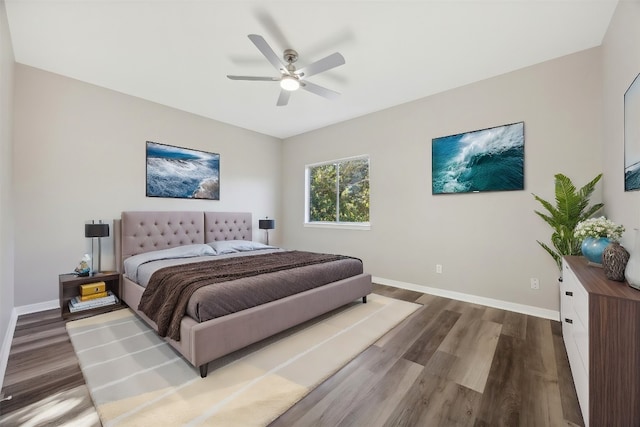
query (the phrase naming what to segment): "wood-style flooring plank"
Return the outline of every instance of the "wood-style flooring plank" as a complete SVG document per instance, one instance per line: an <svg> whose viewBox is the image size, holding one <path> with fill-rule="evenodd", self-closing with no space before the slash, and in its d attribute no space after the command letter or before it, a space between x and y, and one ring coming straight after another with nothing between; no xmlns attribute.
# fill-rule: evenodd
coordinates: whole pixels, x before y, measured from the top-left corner
<svg viewBox="0 0 640 427"><path fill-rule="evenodd" d="M556 358L556 362L558 374L558 385L560 392L560 396L564 418L572 425L583 425L584 423L580 407L578 403L576 390L571 373L568 358L562 336L562 330L561 323L557 322L552 322L553 339Z"/></svg>
<svg viewBox="0 0 640 427"><path fill-rule="evenodd" d="M556 363L556 357L551 322L544 319L529 316L527 320L527 336L523 358L524 362L522 400L522 414L520 422L522 426L551 426L560 423L565 424L558 381L558 367Z"/></svg>
<svg viewBox="0 0 640 427"><path fill-rule="evenodd" d="M551 324L548 320L536 317L528 316L526 331L527 357L525 363L526 369L557 380L557 372L556 359L552 335Z"/></svg>
<svg viewBox="0 0 640 427"><path fill-rule="evenodd" d="M501 329L501 324L482 320L482 314L480 310L473 308L461 315L449 333L437 349L453 355L458 358L449 373L449 379L482 394L490 370Z"/></svg>
<svg viewBox="0 0 640 427"><path fill-rule="evenodd" d="M382 358L378 362L362 366L351 376L350 381L345 381L339 384L314 406L307 411L294 425L299 426L309 426L313 425L336 426L342 423L347 416L358 409L362 402L363 396L368 396L374 393L375 388L385 376L391 375L400 358L395 352L382 350L379 354Z"/></svg>
<svg viewBox="0 0 640 427"><path fill-rule="evenodd" d="M548 376L529 370L525 370L523 384L527 386L523 391L522 415L520 421L521 426L539 427L540 426L551 426L565 424L560 401L560 395L557 380Z"/></svg>
<svg viewBox="0 0 640 427"><path fill-rule="evenodd" d="M7 369L3 386L8 387L20 382L33 379L37 379L50 372L66 369L74 370L80 372L78 361L73 351L68 342L61 342L47 346L46 351L46 363L43 363L43 356L42 352L36 350L32 351L24 351L19 354L12 354L9 358L8 365L11 369Z"/></svg>
<svg viewBox="0 0 640 427"><path fill-rule="evenodd" d="M419 292L399 288L395 288L377 284L373 283L373 292L382 295L392 298L406 301L410 302L414 302L424 294Z"/></svg>
<svg viewBox="0 0 640 427"><path fill-rule="evenodd" d="M460 313L454 312L447 310L442 310L427 326L418 338L403 356L406 359L414 362L423 366L426 365L438 348L448 335L460 317Z"/></svg>
<svg viewBox="0 0 640 427"><path fill-rule="evenodd" d="M31 378L3 388L3 392L7 396L12 396L12 399L1 403L0 414L7 414L24 406L36 403L58 392L66 391L85 384L84 378L81 373L79 367L67 367L63 369L52 369L35 378Z"/></svg>
<svg viewBox="0 0 640 427"><path fill-rule="evenodd" d="M476 422L476 426L519 426L522 400L522 377L524 369L524 341L504 334L499 337L493 361L484 390L482 402Z"/></svg>
<svg viewBox="0 0 640 427"><path fill-rule="evenodd" d="M385 420L389 417L405 397L411 387L423 370L423 366L417 364L400 358L368 393L366 399L360 399L350 412L347 414L337 426L353 426L360 425L372 427L374 426L383 425Z"/></svg>
<svg viewBox="0 0 640 427"><path fill-rule="evenodd" d="M483 320L489 321L501 324L503 324L507 313L505 310L503 310L491 307L486 307L484 313L482 317Z"/></svg>
<svg viewBox="0 0 640 427"><path fill-rule="evenodd" d="M422 375L418 378L403 400L396 408L389 418L385 421L384 426L392 427L403 426L473 426L475 419L475 415L480 404L481 394L448 380L423 371Z"/></svg>
<svg viewBox="0 0 640 427"><path fill-rule="evenodd" d="M501 333L505 335L511 336L515 338L526 339L527 324L527 320L528 316L519 313L511 312L505 312L505 316L502 325L503 325Z"/></svg>
<svg viewBox="0 0 640 427"><path fill-rule="evenodd" d="M399 325L380 338L375 344L388 349L394 349L396 353L401 354L408 350L418 338L422 332L436 315L437 317L438 311L429 307L423 306L419 308Z"/></svg>
<svg viewBox="0 0 640 427"><path fill-rule="evenodd" d="M66 399L71 395L83 395L81 402L70 410L67 421L71 421L75 415L88 413L97 416L85 385L77 357L72 346L59 310L49 310L42 312L20 316L17 321L2 388L3 395L13 397L0 403L1 425L11 425L10 419L24 419L26 415L21 412L17 418L8 416L32 405L36 408L46 400L51 405L65 406L59 399ZM35 409L31 409L29 413L35 418L44 416ZM46 424L55 423L55 419ZM67 396L62 398L54 396Z"/></svg>
<svg viewBox="0 0 640 427"><path fill-rule="evenodd" d="M288 426L293 426L313 408L317 405L338 387L343 383L351 381L361 375L367 375L368 372L363 371L363 367L369 367L376 363L380 363L379 360L389 356L389 353L385 354L381 348L377 346L371 346L342 368L337 373L330 377L322 383L295 405L270 424L271 427Z"/></svg>

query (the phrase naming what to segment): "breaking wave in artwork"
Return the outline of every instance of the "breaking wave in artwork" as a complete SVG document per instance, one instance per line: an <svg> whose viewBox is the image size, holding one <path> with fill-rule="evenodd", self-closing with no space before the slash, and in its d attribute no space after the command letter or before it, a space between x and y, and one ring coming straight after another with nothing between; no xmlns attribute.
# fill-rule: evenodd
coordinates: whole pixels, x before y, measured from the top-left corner
<svg viewBox="0 0 640 427"><path fill-rule="evenodd" d="M182 149L182 148L152 143L147 143L147 196L154 197L193 198L201 198L219 200L219 155L215 154Z"/></svg>
<svg viewBox="0 0 640 427"><path fill-rule="evenodd" d="M524 122L473 132L434 139L432 147L432 168L433 194L467 192L520 190L524 189Z"/></svg>
<svg viewBox="0 0 640 427"><path fill-rule="evenodd" d="M631 191L640 189L640 162L639 162L625 168L625 191Z"/></svg>

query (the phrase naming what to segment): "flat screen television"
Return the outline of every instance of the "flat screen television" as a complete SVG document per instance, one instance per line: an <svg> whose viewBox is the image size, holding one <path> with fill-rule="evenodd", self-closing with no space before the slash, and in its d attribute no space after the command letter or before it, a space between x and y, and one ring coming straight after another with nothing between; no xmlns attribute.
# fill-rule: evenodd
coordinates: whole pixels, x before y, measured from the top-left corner
<svg viewBox="0 0 640 427"><path fill-rule="evenodd" d="M147 141L146 146L146 197L153 197L201 199L219 200L220 172L220 154L168 145Z"/></svg>
<svg viewBox="0 0 640 427"><path fill-rule="evenodd" d="M509 124L442 137L432 138L432 194L449 194L479 192L524 190L524 122Z"/></svg>

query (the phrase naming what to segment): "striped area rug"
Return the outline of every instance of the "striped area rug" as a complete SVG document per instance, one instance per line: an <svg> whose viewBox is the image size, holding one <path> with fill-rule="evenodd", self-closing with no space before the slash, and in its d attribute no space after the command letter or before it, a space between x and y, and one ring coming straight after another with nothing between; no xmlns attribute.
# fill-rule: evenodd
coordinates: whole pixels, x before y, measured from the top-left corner
<svg viewBox="0 0 640 427"><path fill-rule="evenodd" d="M67 329L93 400L104 426L264 426L268 424L417 309L419 305L371 294L367 304L356 303L211 363L208 376L202 380L198 372L131 311L126 309L67 323Z"/></svg>

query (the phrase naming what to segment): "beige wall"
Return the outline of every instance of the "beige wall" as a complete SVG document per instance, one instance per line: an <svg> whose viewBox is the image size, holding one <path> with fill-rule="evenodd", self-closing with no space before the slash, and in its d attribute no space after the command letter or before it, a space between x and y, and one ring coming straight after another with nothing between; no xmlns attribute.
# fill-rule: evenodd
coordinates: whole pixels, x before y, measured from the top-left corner
<svg viewBox="0 0 640 427"><path fill-rule="evenodd" d="M283 158L284 221L288 224L283 236L285 245L301 249L344 252L362 258L367 271L381 278L558 311L558 271L551 257L536 243L536 238L549 242L550 230L532 211L539 208L531 193L553 201L553 175L560 171L582 185L601 171L601 58L599 47L578 53L285 140ZM525 191L435 196L431 194L431 139L437 137L510 123L525 121ZM361 154L370 154L371 204L371 231L304 228L304 170L306 164ZM540 290L530 290L531 277L540 278ZM443 264L443 274L435 274L435 264ZM594 200L601 198L599 187Z"/></svg>
<svg viewBox="0 0 640 427"><path fill-rule="evenodd" d="M87 248L82 228L86 219L118 219L122 210L192 210L249 211L253 213L255 229L259 217L269 216L279 218L280 190L281 140L259 134L40 70L16 64L15 74L14 141L15 241L15 305L20 306L58 299L57 274L71 271ZM221 201L150 198L145 197L145 144L146 140L220 153L221 183ZM277 242L279 230L275 230L273 239ZM262 239L262 235L256 231L253 238Z"/></svg>
<svg viewBox="0 0 640 427"><path fill-rule="evenodd" d="M5 337L8 331L11 316L14 306L13 230L12 181L12 117L14 58L8 26L4 1L0 1L0 344L6 342ZM0 378L4 376L4 367L0 371ZM3 366L2 360L0 366Z"/></svg>
<svg viewBox="0 0 640 427"><path fill-rule="evenodd" d="M603 60L603 90L604 96L602 108L603 124L603 169L607 177L604 187L604 199L610 217L617 222L624 224L627 230L621 243L631 251L640 249L634 249L634 228L640 228L640 191L624 192L624 94L633 80L640 72L640 1L620 1L602 44ZM640 118L636 118L636 126L640 125Z"/></svg>

